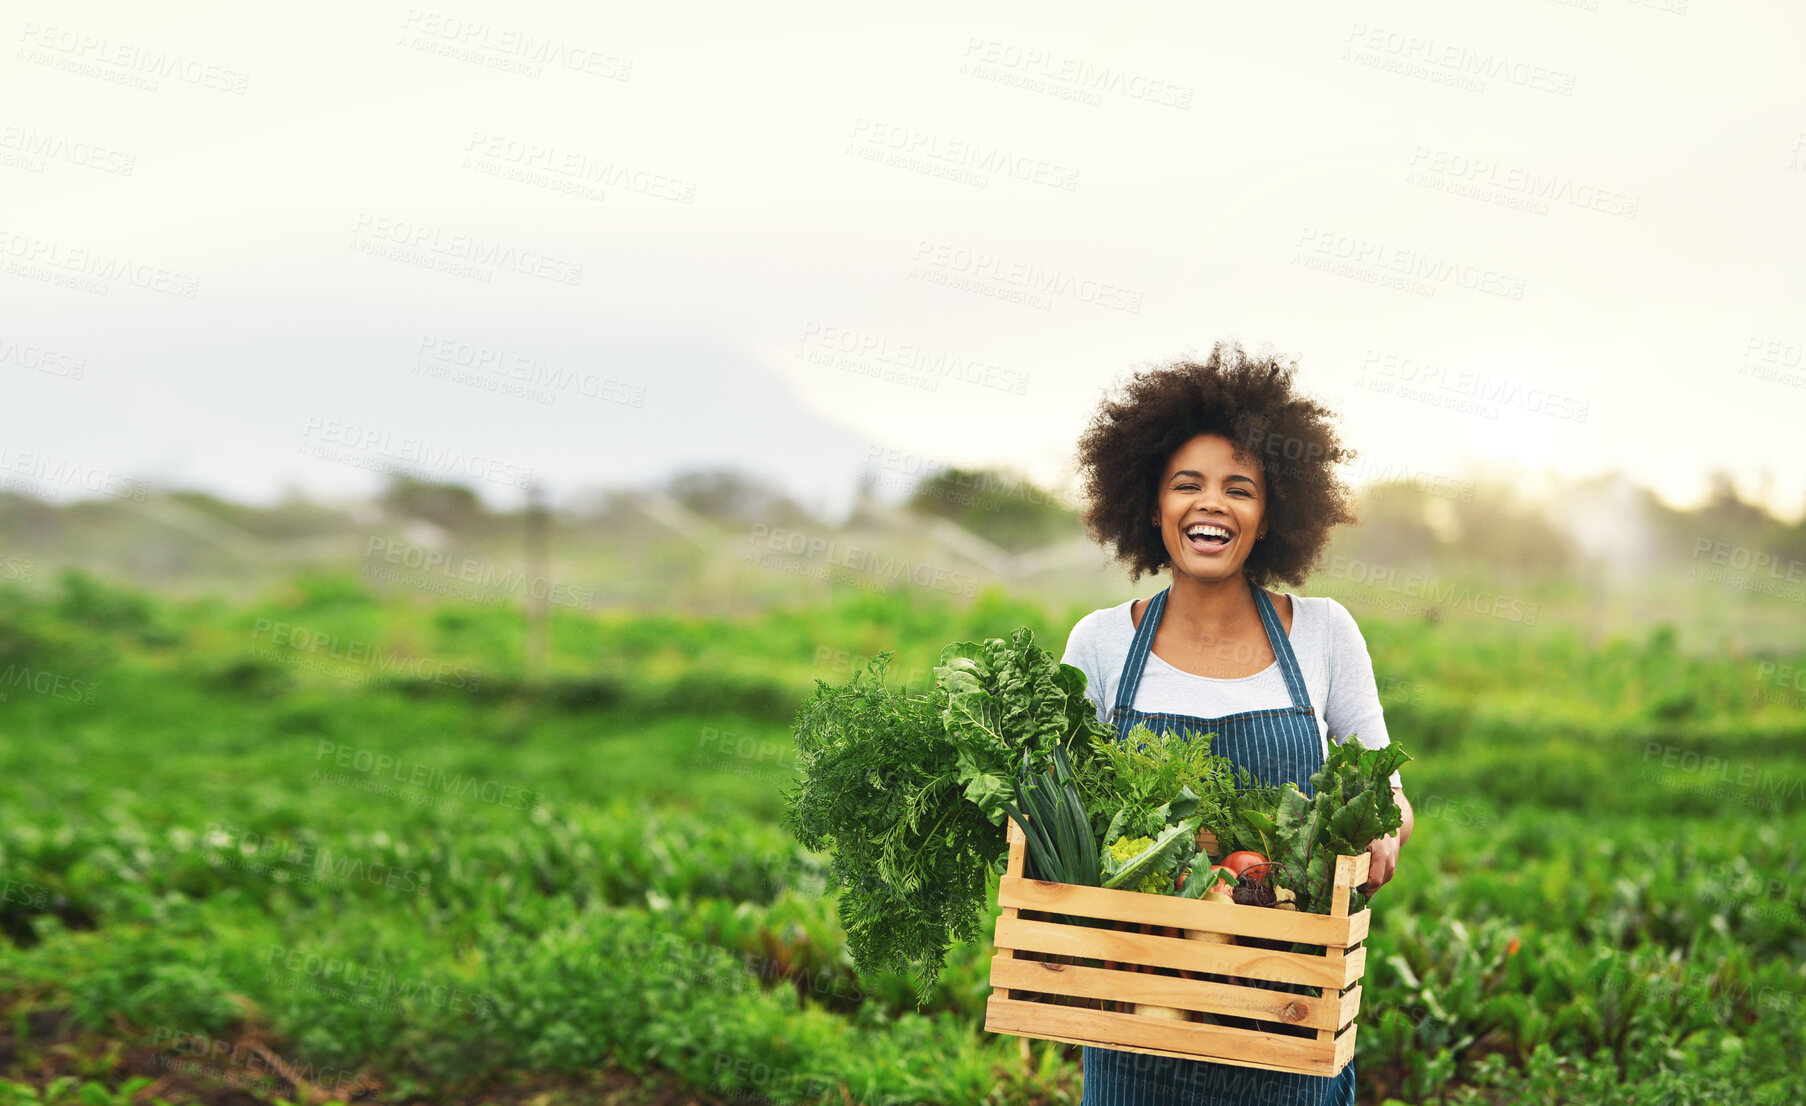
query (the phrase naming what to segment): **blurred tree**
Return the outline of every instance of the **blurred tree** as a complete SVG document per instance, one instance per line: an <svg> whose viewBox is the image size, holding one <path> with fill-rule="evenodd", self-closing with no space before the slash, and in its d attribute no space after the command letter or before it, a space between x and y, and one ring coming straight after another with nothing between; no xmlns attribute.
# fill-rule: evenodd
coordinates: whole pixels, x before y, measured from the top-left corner
<svg viewBox="0 0 1806 1106"><path fill-rule="evenodd" d="M1510 486L1484 484L1477 486L1471 499L1450 501L1453 555L1460 561L1482 571L1517 576L1565 572L1575 563L1577 551L1573 538L1550 519L1542 507L1524 502Z"/></svg>
<svg viewBox="0 0 1806 1106"><path fill-rule="evenodd" d="M922 480L915 488L907 505L916 513L947 518L1009 552L1021 552L1083 533L1077 513L1062 502L1057 494L1015 474L996 470L947 468Z"/></svg>
<svg viewBox="0 0 1806 1106"><path fill-rule="evenodd" d="M1745 501L1739 494L1731 473L1719 472L1713 475L1710 495L1704 506L1680 516L1689 540L1697 538L1741 548L1772 558L1763 571L1787 580L1795 562L1806 562L1806 518L1791 524L1771 516L1761 505ZM1691 544L1686 554L1694 555Z"/></svg>
<svg viewBox="0 0 1806 1106"><path fill-rule="evenodd" d="M426 481L404 474L393 474L389 485L377 500L386 510L400 517L426 520L454 533L466 533L483 528L488 519L488 513L474 491L462 485Z"/></svg>
<svg viewBox="0 0 1806 1106"><path fill-rule="evenodd" d="M674 476L664 489L669 496L690 510L707 518L770 525L788 524L808 520L808 514L776 485L753 475L729 469L689 470Z"/></svg>
<svg viewBox="0 0 1806 1106"><path fill-rule="evenodd" d="M1432 494L1405 481L1375 485L1364 490L1357 504L1358 526L1337 531L1333 540L1336 553L1378 564L1405 566L1434 564L1441 559L1444 545L1430 521Z"/></svg>

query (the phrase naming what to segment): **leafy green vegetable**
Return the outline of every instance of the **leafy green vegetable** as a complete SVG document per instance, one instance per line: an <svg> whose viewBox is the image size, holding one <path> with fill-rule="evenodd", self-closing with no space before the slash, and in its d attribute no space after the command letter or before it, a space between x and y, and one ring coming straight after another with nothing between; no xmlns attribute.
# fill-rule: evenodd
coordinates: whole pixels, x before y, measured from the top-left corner
<svg viewBox="0 0 1806 1106"><path fill-rule="evenodd" d="M1183 819L1195 815L1206 824L1215 819L1226 794L1234 790L1233 768L1227 760L1209 752L1213 735L1174 731L1157 734L1144 725L1138 725L1121 741L1108 741L1099 748L1096 757L1079 771L1079 786L1093 817L1094 828L1107 846L1123 835L1153 837Z"/></svg>
<svg viewBox="0 0 1806 1106"><path fill-rule="evenodd" d="M1206 824L1218 841L1222 855L1244 850L1255 851L1271 859L1276 859L1275 819L1284 788L1265 785L1245 770L1235 769L1237 786L1218 796L1219 802L1214 818L1207 818Z"/></svg>
<svg viewBox="0 0 1806 1106"><path fill-rule="evenodd" d="M1220 885L1231 889L1239 882L1235 874L1225 869L1213 874L1213 865L1207 853L1200 851L1195 853L1185 866L1187 872L1183 887L1171 892L1178 897L1200 899L1214 886Z"/></svg>
<svg viewBox="0 0 1806 1106"><path fill-rule="evenodd" d="M887 653L843 687L819 682L816 696L801 710L795 727L801 782L787 797L786 824L806 848L831 851L830 875L839 892L839 914L853 959L862 971L908 971L919 961L918 996L924 1003L936 983L951 942L975 939L983 930L988 872L1007 856L1007 838L964 793L957 750L948 737L939 702L929 696L909 696L882 686Z"/></svg>
<svg viewBox="0 0 1806 1106"><path fill-rule="evenodd" d="M1157 838L1120 839L1107 849L1103 861L1102 886L1113 889L1127 889L1165 893L1171 890L1175 882L1173 873L1181 864L1181 857L1196 853L1195 839L1200 823L1194 818L1166 828Z"/></svg>
<svg viewBox="0 0 1806 1106"><path fill-rule="evenodd" d="M1007 639L952 643L943 650L935 675L946 733L957 749L958 778L967 799L978 805L993 825L1002 825L1007 805L1014 801L1016 760L1025 749L1030 755L1030 772L1047 772L1052 748L1068 747L1075 763L1082 768L1113 735L1097 718L1094 705L1085 697L1086 679L1079 669L1059 663L1050 653L1033 645L1033 631L1018 627Z"/></svg>
<svg viewBox="0 0 1806 1106"><path fill-rule="evenodd" d="M924 1003L938 978L951 943L971 940L980 934L989 874L1001 868L1008 851L1002 818L1018 804L1017 762L1030 783L1021 805L1036 817L1021 817L1026 832L1050 834L1037 847L1075 860L1091 884L1100 872L1089 818L1071 785L1076 766L1087 765L1108 733L1085 694L1085 676L1034 644L1032 631L1020 627L1007 639L955 643L943 649L935 689L922 696L884 688L885 653L844 687L817 682L817 693L799 714L795 727L801 783L787 795L786 824L807 848L832 852L830 867L850 951L860 970L906 972L919 962L918 993Z"/></svg>
<svg viewBox="0 0 1806 1106"><path fill-rule="evenodd" d="M1274 881L1294 891L1299 911L1329 913L1337 856L1363 853L1371 841L1396 831L1402 823L1402 813L1392 792L1389 776L1411 757L1395 744L1368 750L1352 738L1333 746L1321 769L1311 777L1315 796L1308 798L1290 782L1279 790L1279 802L1268 830L1264 818L1244 812L1244 820L1254 834L1271 842L1266 855L1280 866ZM1363 907L1367 898L1357 891L1351 894L1350 912Z"/></svg>

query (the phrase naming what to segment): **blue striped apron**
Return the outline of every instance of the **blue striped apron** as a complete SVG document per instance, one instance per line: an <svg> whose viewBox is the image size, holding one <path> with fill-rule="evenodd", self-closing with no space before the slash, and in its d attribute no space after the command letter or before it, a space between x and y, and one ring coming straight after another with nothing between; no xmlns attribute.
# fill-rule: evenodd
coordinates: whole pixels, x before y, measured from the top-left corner
<svg viewBox="0 0 1806 1106"><path fill-rule="evenodd" d="M1289 639L1265 590L1249 585L1290 696L1291 707L1253 711L1215 718L1140 712L1132 708L1170 589L1163 590L1149 602L1125 660L1110 721L1121 740L1139 723L1160 734L1175 728L1216 735L1210 748L1270 785L1293 781L1309 796L1314 791L1309 779L1324 763L1318 724ZM1354 1106L1355 1072L1351 1062L1338 1077L1319 1077L1090 1047L1083 1048L1083 1106L1243 1106Z"/></svg>

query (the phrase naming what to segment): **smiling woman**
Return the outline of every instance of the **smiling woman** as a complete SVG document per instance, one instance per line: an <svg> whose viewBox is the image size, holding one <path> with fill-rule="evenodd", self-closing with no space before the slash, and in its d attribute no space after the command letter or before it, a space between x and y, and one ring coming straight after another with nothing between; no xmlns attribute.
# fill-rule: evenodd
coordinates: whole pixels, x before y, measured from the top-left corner
<svg viewBox="0 0 1806 1106"><path fill-rule="evenodd" d="M1301 583L1322 554L1333 526L1353 521L1346 488L1333 467L1353 455L1341 445L1328 409L1294 390L1294 365L1274 356L1251 358L1235 345L1218 345L1204 363L1185 362L1139 374L1102 406L1080 443L1091 535L1129 565L1132 579L1169 568L1173 583L1159 594L1088 614L1071 632L1064 660L1085 672L1091 702L1121 738L1136 726L1214 734L1212 749L1269 786L1293 781L1308 795L1331 741L1357 740L1371 748L1389 744L1370 658L1354 619L1336 600L1268 592L1268 581ZM1355 1079L1352 1063L1337 1077L1320 1077L1089 1047L1084 1050L1084 1103L1115 1106L1260 1102L1282 1106L1353 1106ZM1371 842L1370 890L1390 880L1413 816L1393 773L1404 822L1398 835Z"/></svg>

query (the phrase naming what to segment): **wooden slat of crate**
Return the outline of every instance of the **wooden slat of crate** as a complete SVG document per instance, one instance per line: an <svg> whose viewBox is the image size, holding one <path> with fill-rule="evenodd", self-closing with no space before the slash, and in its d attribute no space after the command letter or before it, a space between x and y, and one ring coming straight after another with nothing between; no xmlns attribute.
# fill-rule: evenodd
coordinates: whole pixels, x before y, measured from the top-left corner
<svg viewBox="0 0 1806 1106"><path fill-rule="evenodd" d="M994 992L987 1009L987 1030L1021 1036L1262 1069L1334 1076L1352 1061L1366 952L1356 946L1369 935L1370 913L1348 914L1350 892L1369 878L1368 855L1337 857L1329 916L1308 915L1302 931L1293 913L1025 880L1025 837L1009 820L1010 857L1002 887L993 972ZM1197 930L1211 929L1199 913L1173 916L1172 904L1185 912L1203 908L1218 932L1321 945L1324 955L1278 952L1045 921L1047 912ZM1110 1000L1231 1014L1318 1029L1315 1039L1089 1008ZM1345 990L1322 998L1125 970L1132 962ZM1042 955L1120 962L1124 970L1041 961ZM1037 994L1079 999L1084 1007L1026 1000ZM1204 833L1201 845L1214 857L1217 844Z"/></svg>
<svg viewBox="0 0 1806 1106"><path fill-rule="evenodd" d="M1016 918L999 917L993 943L1000 950L1059 955L1256 978L1265 981L1332 988L1339 991L1357 982L1364 970L1366 950L1361 947L1334 961L1323 956L1279 951Z"/></svg>
<svg viewBox="0 0 1806 1106"><path fill-rule="evenodd" d="M1322 1076L1336 1075L1352 1059L1356 1026L1352 1025L1328 1041L1194 1023L1168 1021L1111 1012L1012 1000L994 994L987 1005L986 1030L1117 1050Z"/></svg>
<svg viewBox="0 0 1806 1106"><path fill-rule="evenodd" d="M1022 878L1024 874L1026 845L1026 835L1013 817L1006 817L1007 837L1009 844L1009 853L1002 881L1008 881ZM1019 919L1019 908L1001 903L999 925L1005 921L1014 922ZM1008 949L996 949L992 964L1016 958L1016 952ZM1013 993L1007 990L1002 993L1004 998L1014 998Z"/></svg>
<svg viewBox="0 0 1806 1106"><path fill-rule="evenodd" d="M1346 998L1308 996L1224 983L1153 974L999 957L992 962L991 981L993 988L1093 999L1111 1000L1264 1020L1334 1032L1348 1023ZM1358 994L1353 995L1358 1010Z"/></svg>
<svg viewBox="0 0 1806 1106"><path fill-rule="evenodd" d="M1369 926L1370 912L1340 917L1151 894L1054 883L1005 876L1000 882L999 905L1086 917L1207 931L1279 941L1289 941L1347 949L1365 939Z"/></svg>

